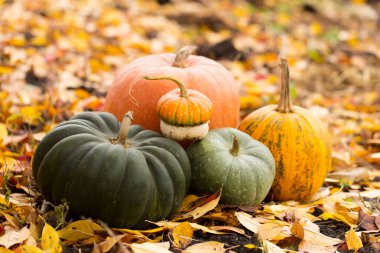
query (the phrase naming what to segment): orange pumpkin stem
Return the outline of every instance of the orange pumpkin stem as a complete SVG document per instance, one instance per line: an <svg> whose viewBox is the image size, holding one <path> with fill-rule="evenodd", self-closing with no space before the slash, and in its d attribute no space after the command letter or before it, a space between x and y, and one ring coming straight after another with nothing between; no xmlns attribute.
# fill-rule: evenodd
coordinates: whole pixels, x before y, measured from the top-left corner
<svg viewBox="0 0 380 253"><path fill-rule="evenodd" d="M237 156L239 153L239 149L240 149L238 140L235 134L233 137L233 145L231 149L230 148L230 152L233 156Z"/></svg>
<svg viewBox="0 0 380 253"><path fill-rule="evenodd" d="M186 98L188 97L188 92L187 88L183 83L178 80L174 78L169 76L159 77L154 77L144 76L145 79L150 80L169 80L175 82L178 86L180 90L180 96Z"/></svg>
<svg viewBox="0 0 380 253"><path fill-rule="evenodd" d="M125 113L123 117L120 129L117 136L113 141L113 143L118 144L126 145L129 129L133 120L133 114L130 110L129 112Z"/></svg>
<svg viewBox="0 0 380 253"><path fill-rule="evenodd" d="M281 61L281 70L282 68L281 75L281 91L279 103L277 109L278 112L285 113L293 112L292 107L292 103L290 98L289 77L289 71L288 64L286 60L282 58Z"/></svg>
<svg viewBox="0 0 380 253"><path fill-rule="evenodd" d="M195 52L196 48L195 46L186 46L182 48L181 48L176 55L172 66L174 67L185 68L187 67L186 64L187 59L191 54Z"/></svg>

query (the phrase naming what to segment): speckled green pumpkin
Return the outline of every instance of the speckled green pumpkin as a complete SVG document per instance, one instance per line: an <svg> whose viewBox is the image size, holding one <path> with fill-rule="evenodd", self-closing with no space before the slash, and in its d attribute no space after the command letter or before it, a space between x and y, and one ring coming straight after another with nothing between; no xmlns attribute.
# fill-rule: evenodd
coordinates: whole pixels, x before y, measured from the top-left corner
<svg viewBox="0 0 380 253"><path fill-rule="evenodd" d="M144 129L137 125L128 126L122 144L117 138L121 125L112 114L106 113L83 112L78 114L69 120L61 124L45 136L37 147L32 164L34 178L41 193L45 199L54 204L60 204L64 200L68 203L70 211L76 214L103 220L113 227L140 228L147 226L145 220L155 221L164 219L178 208L188 189L190 181L190 165L185 150L176 142L165 138L153 131Z"/></svg>
<svg viewBox="0 0 380 253"><path fill-rule="evenodd" d="M206 194L213 193L222 187L222 194L220 202L225 204L243 206L252 206L261 203L268 193L270 189L275 176L275 164L273 156L267 147L246 134L236 129L230 128L220 128L209 132L204 139L194 143L186 150L191 164L192 171L191 190L198 194Z"/></svg>

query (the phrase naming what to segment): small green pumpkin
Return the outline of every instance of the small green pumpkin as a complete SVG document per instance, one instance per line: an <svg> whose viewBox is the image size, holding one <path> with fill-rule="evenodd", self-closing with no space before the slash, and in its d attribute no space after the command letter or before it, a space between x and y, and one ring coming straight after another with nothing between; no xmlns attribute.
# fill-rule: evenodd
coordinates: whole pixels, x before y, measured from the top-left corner
<svg viewBox="0 0 380 253"><path fill-rule="evenodd" d="M222 187L222 192L221 203L232 205L245 206L252 206L261 203L268 193L270 189L275 176L275 164L273 156L267 147L246 134L236 129L230 128L221 128L210 131L203 140L194 143L186 150L191 164L192 171L191 190L198 194L213 193Z"/></svg>
<svg viewBox="0 0 380 253"><path fill-rule="evenodd" d="M82 112L67 121L62 123L43 138L36 150L32 164L34 178L41 193L45 199L54 204L59 204L63 201L67 202L72 213L103 220L113 227L141 228L146 226L145 220L157 221L165 218L178 208L188 190L191 174L190 165L185 151L179 144L174 141L163 137L154 131L146 130L137 125L130 126L132 118L131 113L126 114L121 125L113 114L107 113Z"/></svg>

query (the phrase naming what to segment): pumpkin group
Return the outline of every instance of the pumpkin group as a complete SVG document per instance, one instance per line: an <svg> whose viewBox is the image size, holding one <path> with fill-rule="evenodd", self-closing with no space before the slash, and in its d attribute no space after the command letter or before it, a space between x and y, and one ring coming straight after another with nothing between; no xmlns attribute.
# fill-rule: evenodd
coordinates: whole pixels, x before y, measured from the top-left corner
<svg viewBox="0 0 380 253"><path fill-rule="evenodd" d="M175 82L180 88L168 92L160 98L157 104L157 112L160 118L160 127L161 133L166 137L178 141L191 141L203 138L207 133L209 129L209 123L213 109L213 105L208 97L196 90L187 89L186 85L172 77L147 77L146 75L145 79L150 80L169 80Z"/></svg>
<svg viewBox="0 0 380 253"><path fill-rule="evenodd" d="M266 146L259 142L253 139L248 135L236 129L230 128L221 128L210 131L205 138L192 144L186 151L190 160L192 171L191 190L198 194L211 194L222 188L221 203L240 206L253 206L261 203L270 189L275 176L275 163L272 154Z"/></svg>
<svg viewBox="0 0 380 253"><path fill-rule="evenodd" d="M210 129L225 127L237 127L238 123L240 106L239 93L239 86L230 72L220 64L206 57L191 55L191 48L187 47L179 51L177 55L170 53L149 55L132 61L118 72L111 87L108 92L105 102L104 110L114 114L120 120L126 111L134 111L135 123L140 125L147 129L160 131L160 119L156 111L156 107L157 103L162 96L173 89L175 85L172 81L168 80L151 81L144 79L144 76L170 76L185 83L188 89L196 90L204 94L210 99L214 106L214 112L210 120Z"/></svg>
<svg viewBox="0 0 380 253"><path fill-rule="evenodd" d="M72 213L103 220L113 227L141 228L146 226L145 220L157 221L165 218L178 208L189 187L191 171L189 161L185 151L177 142L163 137L154 131L143 129L140 125L131 125L131 113L126 114L121 125L112 114L104 112L83 112L62 123L45 136L37 148L32 162L33 174L38 187L44 198L54 204L59 204L66 200Z"/></svg>
<svg viewBox="0 0 380 253"><path fill-rule="evenodd" d="M269 147L276 161L276 176L273 184L272 191L273 198L280 201L291 200L304 200L316 193L322 185L331 166L332 161L331 156L331 146L327 130L320 120L312 115L310 111L300 107L292 105L289 92L289 72L286 60L282 59L282 68L281 97L278 105L268 105L257 110L248 115L240 124L239 129L247 133Z"/></svg>

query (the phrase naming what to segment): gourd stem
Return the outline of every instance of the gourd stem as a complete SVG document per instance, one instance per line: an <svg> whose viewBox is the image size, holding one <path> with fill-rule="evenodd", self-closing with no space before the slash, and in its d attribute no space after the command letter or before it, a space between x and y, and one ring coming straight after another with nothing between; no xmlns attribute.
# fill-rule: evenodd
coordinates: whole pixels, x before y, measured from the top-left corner
<svg viewBox="0 0 380 253"><path fill-rule="evenodd" d="M180 96L186 98L188 97L188 92L187 88L183 83L176 79L172 77L168 76L158 77L154 77L144 76L145 79L150 80L169 80L175 82L178 86L180 90Z"/></svg>
<svg viewBox="0 0 380 253"><path fill-rule="evenodd" d="M133 118L133 114L130 110L129 112L125 113L123 117L119 132L118 133L117 137L114 139L114 143L125 145L127 140L129 129L129 128L131 125Z"/></svg>
<svg viewBox="0 0 380 253"><path fill-rule="evenodd" d="M194 46L186 46L182 48L181 48L176 55L176 56L173 63L172 67L186 68L186 61L189 56L196 50L196 47Z"/></svg>
<svg viewBox="0 0 380 253"><path fill-rule="evenodd" d="M235 156L237 156L239 153L239 148L240 150L239 145L238 139L235 134L233 137L233 144L231 150L230 148L230 153Z"/></svg>
<svg viewBox="0 0 380 253"><path fill-rule="evenodd" d="M277 112L278 111L282 113L288 113L293 111L292 106L291 98L290 98L289 77L289 71L288 64L286 60L282 58L281 61L281 91L279 103L277 108Z"/></svg>

